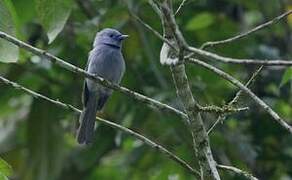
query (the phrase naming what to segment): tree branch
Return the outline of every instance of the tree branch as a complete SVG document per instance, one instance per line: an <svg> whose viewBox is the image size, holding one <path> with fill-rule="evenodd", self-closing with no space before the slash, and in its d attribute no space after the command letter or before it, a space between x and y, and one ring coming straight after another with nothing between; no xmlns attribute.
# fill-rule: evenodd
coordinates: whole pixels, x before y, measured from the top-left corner
<svg viewBox="0 0 292 180"><path fill-rule="evenodd" d="M199 65L215 73L221 77L227 80L239 88L253 99L255 102L257 104L264 110L273 117L273 119L277 122L290 133L292 133L292 127L288 124L282 119L280 118L278 114L274 111L263 101L258 97L249 89L245 86L239 81L235 78L223 71L215 67L197 59L189 58L188 61L190 63Z"/></svg>
<svg viewBox="0 0 292 180"><path fill-rule="evenodd" d="M247 172L242 170L235 167L230 166L222 165L217 164L217 167L223 170L226 170L234 172L236 174L246 177L248 179L253 180L257 180L259 179L255 177L251 174Z"/></svg>
<svg viewBox="0 0 292 180"><path fill-rule="evenodd" d="M171 67L172 74L175 85L177 92L177 94L183 104L185 110L188 115L190 123L190 127L189 128L192 134L195 150L198 157L201 168L201 172L202 174L201 179L220 179L219 175L215 166L215 162L212 155L210 147L209 142L208 136L202 119L200 113L196 107L196 102L192 95L188 82L188 79L185 72L185 68L184 64L180 64L175 66Z"/></svg>
<svg viewBox="0 0 292 180"><path fill-rule="evenodd" d="M255 79L263 68L263 66L260 66L252 75L248 81L246 82L245 86L247 87L251 85L254 81ZM236 94L234 98L227 104L230 106L232 106L236 104L241 96L243 92L243 90L239 90Z"/></svg>
<svg viewBox="0 0 292 180"><path fill-rule="evenodd" d="M133 17L139 22L147 29L153 33L154 35L167 44L173 49L176 51L177 51L176 47L167 39L162 36L159 32L154 29L149 25L146 23L133 12L130 9L129 11L131 16Z"/></svg>
<svg viewBox="0 0 292 180"><path fill-rule="evenodd" d="M208 112L220 114L227 114L239 112L245 111L249 110L249 107L235 108L230 105L224 105L223 107L219 107L214 105L208 106L201 106L197 104L197 108L199 112Z"/></svg>
<svg viewBox="0 0 292 180"><path fill-rule="evenodd" d="M197 54L206 56L213 59L214 58L218 60L223 62L253 64L274 65L288 65L288 66L292 65L292 62L282 61L283 60L270 61L266 61L250 59L239 59L227 58L220 56L216 54L205 51L194 49L190 50L194 52L185 57L186 58L187 58L191 57L194 53L195 52ZM251 93L248 94L259 104L271 115L275 118L278 123L279 123L286 129L291 133L291 127L284 121L268 106L261 100L251 92ZM143 24L146 28L152 32L160 39L165 43L169 45L170 45L169 41L163 37L155 30L150 26L144 22L140 19L139 18L139 22ZM226 73L223 72L224 74L219 73L220 75L221 76L234 83L239 86L242 91L249 91L249 89L247 88L238 81L233 82L233 77L227 74L229 76L225 77ZM238 92L233 101L230 102L236 102L236 98L237 100L242 92ZM206 64L208 63L203 63L208 67L210 67L206 69L212 70L213 66ZM234 169L238 172L242 172L243 171L237 169L237 168L232 168L234 171ZM170 46L175 52L176 48ZM188 47L184 47L189 50L191 49L189 47ZM162 24L164 24L165 23L163 19L162 20ZM218 74L218 71L214 71L217 73ZM160 12L157 14L161 14ZM153 0L148 0L151 1ZM229 78L232 77L231 79Z"/></svg>
<svg viewBox="0 0 292 180"><path fill-rule="evenodd" d="M82 69L67 62L62 59L55 56L45 51L32 46L13 37L1 31L0 32L0 38L4 39L34 54L39 56L44 57L54 64L59 66L72 72L84 77L91 79L104 86L117 91L140 102L145 104L156 110L165 111L176 114L181 117L186 121L187 115L183 112L179 110L161 102L131 90L127 88L110 82L103 78L87 72ZM211 108L207 107L199 106L200 111L213 112L217 113L222 112L226 112L230 113L235 112L247 110L246 108L230 109L226 109L218 107Z"/></svg>
<svg viewBox="0 0 292 180"><path fill-rule="evenodd" d="M263 66L260 66L252 75L250 79L249 79L245 85L246 87L250 86L250 85L255 79L261 70L262 70ZM219 115L219 116L215 122L209 129L207 132L208 134L209 135L212 130L221 122L223 122L223 120L227 117L224 115ZM242 90L239 90L236 94L235 96L227 105L232 107L233 106L237 103L239 99L243 92Z"/></svg>
<svg viewBox="0 0 292 180"><path fill-rule="evenodd" d="M185 4L187 0L182 0L174 15L176 16L179 12L181 9Z"/></svg>
<svg viewBox="0 0 292 180"><path fill-rule="evenodd" d="M141 141L149 146L153 149L165 155L172 160L177 163L185 169L197 176L201 175L200 174L197 170L193 169L189 164L171 152L161 145L157 143L156 143L144 136L132 130L115 123L101 118L100 117L96 117L97 120L102 123L115 129L123 132L130 135L137 139L141 140ZM33 91L20 85L5 78L1 76L0 75L0 80L6 84L11 86L28 94L34 97L35 98L44 100L63 108L79 114L81 113L81 110L80 110L69 104L64 103L58 100L54 100L48 97Z"/></svg>
<svg viewBox="0 0 292 180"><path fill-rule="evenodd" d="M192 47L185 47L190 51L194 53L193 55L192 53L187 56L187 58L193 56L194 54L209 58L212 60L214 60L213 59L224 63L241 64L250 64L259 65L272 66L276 65L287 66L292 66L292 61L284 60L265 60L247 59L240 59L225 57L221 56L217 54L213 53L203 50Z"/></svg>
<svg viewBox="0 0 292 180"><path fill-rule="evenodd" d="M4 39L26 50L31 52L36 55L43 57L44 57L53 63L72 72L76 73L84 77L91 79L104 86L122 93L130 97L135 99L139 102L145 103L154 109L158 109L162 111L166 111L171 112L185 119L187 118L186 114L166 104L160 102L154 99L150 98L146 96L130 90L126 88L110 82L100 77L96 76L93 74L88 73L82 69L71 64L45 51L32 46L13 37L1 31L0 32L0 38Z"/></svg>
<svg viewBox="0 0 292 180"><path fill-rule="evenodd" d="M259 25L252 29L248 31L235 36L224 40L216 41L207 42L203 44L200 48L200 49L204 49L208 47L212 47L217 45L229 43L234 41L245 37L251 34L269 26L278 22L282 19L286 17L291 14L292 14L292 10L291 10L282 14L267 22Z"/></svg>
<svg viewBox="0 0 292 180"><path fill-rule="evenodd" d="M176 65L170 66L171 71L177 94L183 105L184 109L188 116L189 120L189 128L192 135L194 148L196 156L198 157L201 175L201 179L212 179L221 180L216 167L216 162L214 161L209 142L208 136L202 119L200 113L198 106L198 102L193 97L185 70L184 59L184 47L187 45L175 21L174 16L172 9L172 5L170 0L166 0L160 4L161 14L162 14L161 19L164 31L164 37L170 41L170 42L174 42L175 46L179 48L178 62ZM173 49L169 48L164 52L168 55L172 53ZM167 57L160 57L163 58L169 58Z"/></svg>
<svg viewBox="0 0 292 180"><path fill-rule="evenodd" d="M216 54L212 53L192 47L187 47L187 49L193 53L190 54L186 56L185 55L185 59L189 59L190 57L194 55L194 53L200 55L214 59L224 62L239 62L245 61L245 63L253 64L272 65L288 65L288 66L292 65L292 61L275 60L271 61L271 60L267 61L248 59L236 59L223 57ZM270 115L286 129L290 132L292 132L291 127L284 121L268 106L261 100L257 101L259 98L256 96L252 96L255 94L251 93L253 94L249 94L257 103L263 105L262 107L264 108L268 107L269 108L265 109ZM141 20L138 22L140 22L147 28L151 31L159 38L163 41L168 44L170 42L167 40L158 33L158 36L156 31L147 24ZM198 63L199 61L199 65L207 65L203 67L206 67L208 70L210 67L210 70L214 68L218 70L218 69L204 62L193 59L194 60L188 60L192 63ZM223 75L226 74L226 73L220 70L220 71L219 74L218 73L217 71L214 71L219 75L224 78L228 80L228 78ZM248 88L244 87L244 85L234 78L232 76L228 75L229 76L230 76L232 80L229 79L230 82L234 80L234 79L242 85L242 87L246 88L248 91ZM220 72L223 72L224 74L221 74ZM235 85L239 87L241 86ZM174 49L176 48L171 48Z"/></svg>
<svg viewBox="0 0 292 180"><path fill-rule="evenodd" d="M292 66L292 61L284 60L267 60L247 59L240 59L225 57L221 56L217 54L213 53L203 50L192 47L187 47L189 46L185 47L185 48L192 52L185 57L186 58L192 57L194 54L209 58L212 60L214 59L221 62L225 63L238 64L246 64L259 65L272 66L276 65L287 66ZM173 46L173 42L172 44L171 41L165 38L158 32L149 25L146 23L133 13L130 14L146 28L150 31L161 40L171 47L173 49L176 51L175 53L177 54L177 48Z"/></svg>

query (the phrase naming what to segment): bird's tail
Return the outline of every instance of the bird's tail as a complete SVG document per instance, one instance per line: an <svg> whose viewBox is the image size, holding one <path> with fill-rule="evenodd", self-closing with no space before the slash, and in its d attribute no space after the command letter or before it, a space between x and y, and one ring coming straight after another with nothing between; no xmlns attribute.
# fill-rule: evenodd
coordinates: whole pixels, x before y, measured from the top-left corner
<svg viewBox="0 0 292 180"><path fill-rule="evenodd" d="M94 128L96 116L97 109L98 105L96 92L92 92L88 93L88 101L85 106L80 116L79 122L81 123L77 133L77 140L79 144L90 144L92 141L94 133Z"/></svg>
<svg viewBox="0 0 292 180"><path fill-rule="evenodd" d="M98 100L97 105L97 110L100 111L102 109L106 102L109 96L110 95L101 93Z"/></svg>

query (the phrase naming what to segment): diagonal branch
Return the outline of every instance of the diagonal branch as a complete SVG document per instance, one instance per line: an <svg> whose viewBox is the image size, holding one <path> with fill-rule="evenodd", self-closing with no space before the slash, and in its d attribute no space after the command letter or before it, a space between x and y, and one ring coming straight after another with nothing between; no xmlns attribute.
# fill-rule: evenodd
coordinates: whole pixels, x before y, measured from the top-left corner
<svg viewBox="0 0 292 180"><path fill-rule="evenodd" d="M185 4L187 0L182 0L179 6L174 14L176 16Z"/></svg>
<svg viewBox="0 0 292 180"><path fill-rule="evenodd" d="M250 85L255 79L261 70L262 70L263 66L260 66L252 75L245 85L246 87L250 86ZM213 125L209 128L207 132L208 134L209 135L212 130L221 122L223 122L223 120L227 117L223 115L219 115L219 116ZM237 103L239 99L243 92L242 90L239 90L236 94L235 96L227 105L232 107L233 106Z"/></svg>
<svg viewBox="0 0 292 180"><path fill-rule="evenodd" d="M154 29L149 25L146 23L133 12L130 9L129 11L131 16L133 17L147 29L153 33L154 35L167 44L173 49L176 51L177 51L173 44L167 39L162 36L159 32Z"/></svg>
<svg viewBox="0 0 292 180"><path fill-rule="evenodd" d="M166 104L160 102L156 100L128 89L125 87L120 86L116 84L114 84L102 78L89 73L88 73L82 69L71 64L45 51L32 46L13 37L1 31L0 32L0 38L4 39L26 50L31 52L36 55L43 57L44 57L53 63L72 72L76 73L84 77L94 80L98 83L111 89L115 90L135 99L139 102L145 103L146 104L155 109L158 109L162 111L166 111L171 112L185 119L187 118L186 114Z"/></svg>
<svg viewBox="0 0 292 180"><path fill-rule="evenodd" d="M261 71L263 68L263 66L260 66L252 75L248 81L246 82L245 86L248 87L252 84L255 79ZM230 106L232 106L236 104L241 96L243 92L243 90L239 90L236 94L234 98L227 104Z"/></svg>
<svg viewBox="0 0 292 180"><path fill-rule="evenodd" d="M0 32L0 38L4 39L34 54L39 56L44 57L54 64L59 66L70 71L78 74L81 76L94 80L98 83L104 86L117 91L126 95L138 101L147 105L156 110L157 109L161 111L165 111L176 114L181 117L186 121L187 115L183 112L175 108L156 100L139 93L131 90L127 88L110 82L103 78L87 72L82 69L71 64L41 49L39 49L17 39L1 31ZM246 108L232 109L226 109L218 107L212 108L205 107L201 106L198 106L201 111L220 113L221 112L227 112L229 113L247 110Z"/></svg>
<svg viewBox="0 0 292 180"><path fill-rule="evenodd" d="M269 26L278 22L282 19L286 17L291 14L292 14L292 10L291 10L282 14L267 22L259 25L252 29L248 31L230 38L224 40L216 41L207 42L202 45L200 49L204 49L208 47L212 47L217 45L229 43L242 38L246 37L252 33L256 32Z"/></svg>
<svg viewBox="0 0 292 180"><path fill-rule="evenodd" d="M102 123L113 128L123 132L140 140L155 150L165 155L172 160L177 163L185 169L192 173L193 174L198 176L200 175L198 171L194 169L186 162L171 152L161 145L157 143L154 142L141 134L138 133L132 130L120 125L110 121L103 119L99 117L96 117L97 121ZM58 106L76 113L80 114L81 112L82 111L69 104L67 104L57 100L54 100L48 97L33 91L20 85L5 78L1 76L0 75L0 80L6 84L7 84L28 94L34 97L35 98L44 100L54 104Z"/></svg>
<svg viewBox="0 0 292 180"><path fill-rule="evenodd" d="M188 61L190 63L199 65L215 73L221 77L227 80L239 88L253 99L255 102L257 104L271 116L277 122L290 133L292 133L292 127L288 124L269 106L262 100L257 96L249 89L245 86L239 81L235 78L223 71L215 67L197 59L189 58Z"/></svg>
<svg viewBox="0 0 292 180"><path fill-rule="evenodd" d="M257 180L259 179L255 177L251 174L247 172L242 170L235 167L223 165L217 164L217 167L223 170L226 170L231 171L239 175L246 177L248 179L253 180Z"/></svg>

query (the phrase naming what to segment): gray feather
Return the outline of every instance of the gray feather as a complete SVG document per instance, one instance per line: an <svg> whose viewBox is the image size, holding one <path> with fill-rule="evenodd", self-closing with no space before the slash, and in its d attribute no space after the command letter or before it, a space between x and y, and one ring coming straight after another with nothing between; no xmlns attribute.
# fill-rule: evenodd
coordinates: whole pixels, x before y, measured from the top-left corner
<svg viewBox="0 0 292 180"><path fill-rule="evenodd" d="M86 94L87 94L86 103L81 114L79 121L81 124L79 128L77 136L77 140L79 144L90 144L92 141L94 133L94 128L96 116L97 108L97 98L96 92L91 92L87 91Z"/></svg>
<svg viewBox="0 0 292 180"><path fill-rule="evenodd" d="M121 50L122 41L126 36L122 34L116 30L107 28L97 33L94 43L93 49L90 51L86 69L87 72L97 75L103 78L116 84L119 84L121 80L125 70L125 66L124 59L122 55ZM84 107L80 119L81 126L79 127L77 139L79 144L87 144L92 142L94 131L94 127L96 112L102 110L107 100L113 91L89 79L86 79L84 84L83 95L83 103Z"/></svg>

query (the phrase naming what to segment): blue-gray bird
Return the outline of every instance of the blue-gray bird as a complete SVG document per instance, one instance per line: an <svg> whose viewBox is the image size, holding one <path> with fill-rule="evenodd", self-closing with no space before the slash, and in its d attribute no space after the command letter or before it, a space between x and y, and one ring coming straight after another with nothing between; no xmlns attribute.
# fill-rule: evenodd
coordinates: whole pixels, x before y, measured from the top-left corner
<svg viewBox="0 0 292 180"><path fill-rule="evenodd" d="M86 68L86 72L97 75L116 84L119 84L123 76L125 69L125 65L123 56L121 50L123 40L129 36L127 35L123 35L118 31L114 29L106 28L97 33L94 41L93 48L90 52ZM83 110L80 116L79 121L81 124L78 130L77 136L77 140L79 144L88 144L92 142L94 133L94 127L95 123L96 113L102 109L112 92L112 90L101 85L87 78L84 83L83 92Z"/></svg>

